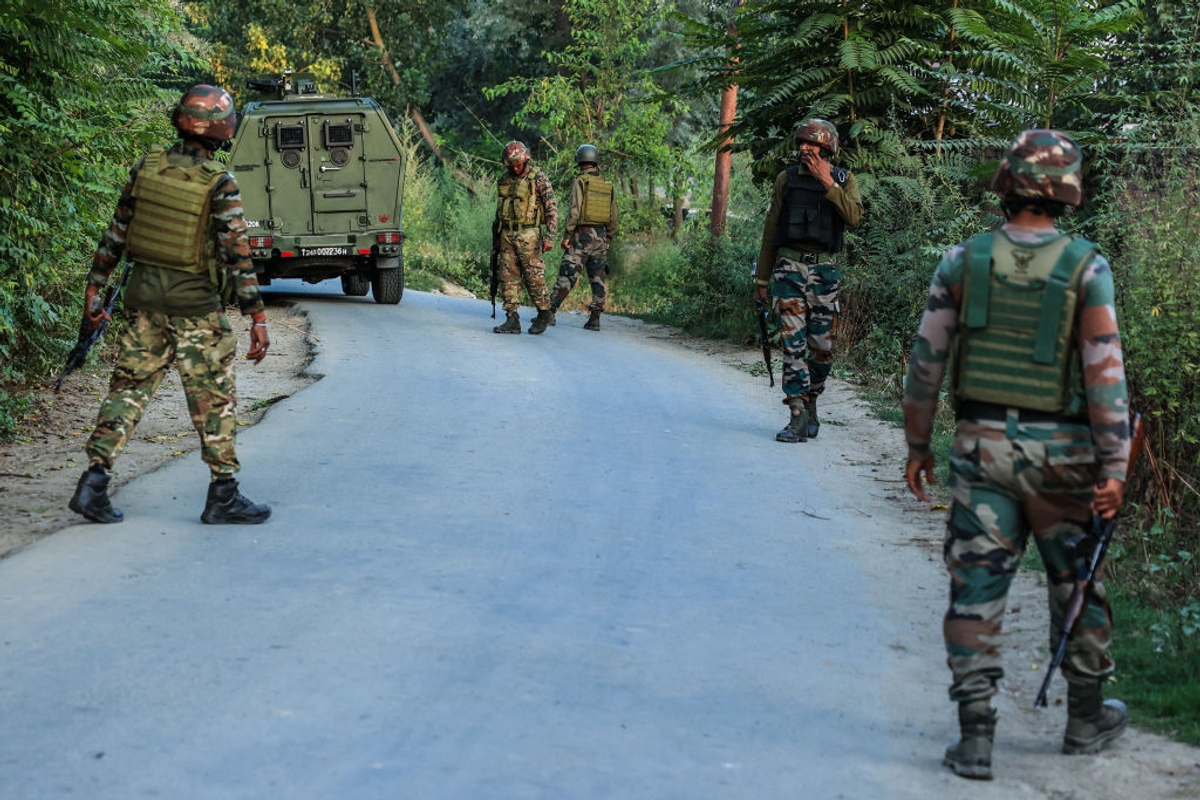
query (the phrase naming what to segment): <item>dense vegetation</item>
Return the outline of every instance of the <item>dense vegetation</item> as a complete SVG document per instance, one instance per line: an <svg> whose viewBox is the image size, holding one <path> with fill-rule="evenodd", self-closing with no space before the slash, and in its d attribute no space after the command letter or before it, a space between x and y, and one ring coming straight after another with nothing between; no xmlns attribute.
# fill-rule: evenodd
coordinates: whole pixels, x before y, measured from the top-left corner
<svg viewBox="0 0 1200 800"><path fill-rule="evenodd" d="M1140 608L1130 663L1157 649L1181 664L1200 664L1200 559L1200 309L1197 171L1200 136L1200 10L1191 0L959 0L950 4L830 0L531 0L518 6L475 0L69 0L0 0L0 436L16 431L30 392L54 373L75 336L84 271L128 165L148 143L172 136L165 116L180 88L202 78L240 92L246 78L291 68L312 70L328 87L356 85L389 107L412 148L405 217L411 286L431 288L445 279L482 294L497 155L504 140L523 138L559 184L569 177L573 150L585 140L602 146L606 170L620 182L624 235L614 252L613 310L642 315L705 335L745 340L754 330L747 298L769 177L787 160L794 124L810 113L832 119L843 133L842 162L858 173L868 213L848 244L840 368L895 401L932 268L943 248L997 221L981 182L1001 146L1025 126L1051 126L1071 131L1089 154L1089 203L1065 225L1099 242L1114 265L1134 405L1145 417L1151 440L1131 490L1132 512L1110 563L1122 595ZM716 149L727 140L736 154L724 235L712 237L706 223ZM717 104L731 86L738 86L738 114L730 130L718 128ZM1192 699L1164 698L1162 713L1175 720L1200 706ZM1195 687L1198 676L1176 674L1170 681Z"/></svg>

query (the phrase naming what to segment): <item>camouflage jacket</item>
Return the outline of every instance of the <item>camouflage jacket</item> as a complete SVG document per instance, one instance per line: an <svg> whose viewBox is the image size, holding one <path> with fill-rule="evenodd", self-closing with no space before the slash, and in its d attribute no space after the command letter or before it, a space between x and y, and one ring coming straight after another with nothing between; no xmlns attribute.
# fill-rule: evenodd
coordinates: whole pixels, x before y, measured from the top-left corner
<svg viewBox="0 0 1200 800"><path fill-rule="evenodd" d="M249 255L247 230L239 187L234 176L227 172L214 186L211 197L210 216L218 263L229 270L238 304L243 314L251 315L264 309ZM185 316L202 315L222 307L217 291L207 276L190 275L184 272L146 266L133 270L125 303L132 309L150 310ZM136 202L132 195L133 185L144 162L141 158L130 171L109 227L98 244L88 276L89 283L104 288L113 270L123 259L129 225L136 211ZM178 158L192 158L194 163L208 158L207 151L185 142L178 142L167 152Z"/></svg>
<svg viewBox="0 0 1200 800"><path fill-rule="evenodd" d="M1078 334L1091 431L1101 478L1126 479L1129 454L1129 407L1124 365L1115 308L1113 280L1109 264L1101 254L1094 252L1082 276L1076 328ZM903 400L906 439L910 460L923 461L930 456L931 431L942 383L958 329L963 288L964 247L960 244L948 251L936 268L909 364ZM1004 225L1004 231L1012 241L1037 244L1061 235L1055 230Z"/></svg>
<svg viewBox="0 0 1200 800"><path fill-rule="evenodd" d="M764 225L763 235L756 267L756 278L762 283L768 282L777 259L778 247L775 243L776 233L784 206L788 175L785 169L777 176ZM834 205L847 226L856 227L861 220L864 211L855 176L849 172L844 186L836 184L826 191L825 199ZM802 174L808 172L804 167L799 166Z"/></svg>

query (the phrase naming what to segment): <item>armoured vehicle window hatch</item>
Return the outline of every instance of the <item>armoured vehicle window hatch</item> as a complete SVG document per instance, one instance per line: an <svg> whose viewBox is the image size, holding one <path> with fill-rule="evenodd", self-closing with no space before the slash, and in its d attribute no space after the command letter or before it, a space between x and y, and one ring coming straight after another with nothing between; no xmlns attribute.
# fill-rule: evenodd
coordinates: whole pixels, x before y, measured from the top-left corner
<svg viewBox="0 0 1200 800"><path fill-rule="evenodd" d="M398 304L404 289L402 210L405 151L386 113L374 99L359 96L335 97L320 93L311 75L285 73L282 78L248 81L247 86L261 96L244 105L228 162L238 178L251 236L251 254L260 284L269 285L274 279L295 278L314 284L337 276L346 295L365 296L369 290L376 303Z"/></svg>

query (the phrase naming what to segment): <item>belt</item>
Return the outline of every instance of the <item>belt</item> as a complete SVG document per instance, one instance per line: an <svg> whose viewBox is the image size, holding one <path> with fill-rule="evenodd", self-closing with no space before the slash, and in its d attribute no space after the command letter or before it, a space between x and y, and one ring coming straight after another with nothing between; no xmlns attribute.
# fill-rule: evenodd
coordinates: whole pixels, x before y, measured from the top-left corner
<svg viewBox="0 0 1200 800"><path fill-rule="evenodd" d="M796 250L785 246L781 246L776 249L778 255L792 260L810 264L816 264L825 262L829 260L829 254L824 252L809 252Z"/></svg>
<svg viewBox="0 0 1200 800"><path fill-rule="evenodd" d="M1005 422L1008 417L1009 407L978 401L964 401L958 405L957 414L957 420L966 419ZM1078 423L1083 421L1057 413L1012 407L1011 410L1016 412L1018 422L1026 423L1036 422L1062 423Z"/></svg>
<svg viewBox="0 0 1200 800"><path fill-rule="evenodd" d="M513 232L541 227L537 224L529 225L521 225L517 224L501 223L501 230Z"/></svg>

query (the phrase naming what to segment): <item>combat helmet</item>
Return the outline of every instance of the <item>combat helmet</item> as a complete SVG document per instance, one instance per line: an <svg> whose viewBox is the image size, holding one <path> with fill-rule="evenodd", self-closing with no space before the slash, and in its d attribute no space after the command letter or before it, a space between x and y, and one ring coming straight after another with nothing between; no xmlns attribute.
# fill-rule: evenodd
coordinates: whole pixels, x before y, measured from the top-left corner
<svg viewBox="0 0 1200 800"><path fill-rule="evenodd" d="M990 189L1005 199L1042 199L1078 207L1082 202L1081 151L1072 139L1059 131L1044 129L1031 129L1018 134L1001 159L990 185Z"/></svg>
<svg viewBox="0 0 1200 800"><path fill-rule="evenodd" d="M585 163L589 163L598 164L598 148L591 144L582 144L577 148L575 156L575 162L577 165Z"/></svg>
<svg viewBox="0 0 1200 800"><path fill-rule="evenodd" d="M839 139L836 127L831 122L817 118L807 118L801 122L795 133L795 141L797 148L804 142L810 142L818 145L824 149L829 156L835 155L838 149Z"/></svg>
<svg viewBox="0 0 1200 800"><path fill-rule="evenodd" d="M530 149L523 142L517 141L511 141L504 146L502 153L502 157L503 163L507 166L516 166L532 159Z"/></svg>
<svg viewBox="0 0 1200 800"><path fill-rule="evenodd" d="M186 91L181 98L172 115L172 122L183 137L207 139L222 142L230 140L237 129L237 116L232 96L222 88L206 84L197 84Z"/></svg>

